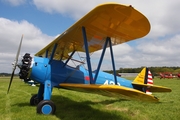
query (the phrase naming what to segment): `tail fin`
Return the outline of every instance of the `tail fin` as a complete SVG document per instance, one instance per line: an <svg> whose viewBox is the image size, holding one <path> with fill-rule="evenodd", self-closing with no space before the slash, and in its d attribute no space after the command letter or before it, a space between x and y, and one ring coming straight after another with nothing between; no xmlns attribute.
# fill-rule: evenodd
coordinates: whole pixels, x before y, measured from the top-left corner
<svg viewBox="0 0 180 120"><path fill-rule="evenodd" d="M150 92L171 92L171 89L166 87L161 86L153 85L153 80L152 75L149 69L147 68L142 68L144 69L140 72L132 83L133 87L138 90L142 91L148 94L153 94Z"/></svg>
<svg viewBox="0 0 180 120"><path fill-rule="evenodd" d="M138 83L136 84L140 83L138 84L144 84L151 85L152 87L153 83L153 80L152 75L149 69L145 67L144 69L143 67L143 69L137 76L133 82L134 83ZM152 94L149 88L150 87L143 88L145 87L141 88L144 89L142 91L146 92L148 94Z"/></svg>

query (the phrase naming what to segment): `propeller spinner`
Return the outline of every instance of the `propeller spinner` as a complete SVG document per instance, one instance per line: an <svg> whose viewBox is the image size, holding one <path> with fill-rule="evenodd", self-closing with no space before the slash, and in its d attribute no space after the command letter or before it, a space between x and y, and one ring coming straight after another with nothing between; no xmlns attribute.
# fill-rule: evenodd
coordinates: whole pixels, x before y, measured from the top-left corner
<svg viewBox="0 0 180 120"><path fill-rule="evenodd" d="M10 80L8 89L7 93L8 95L11 85L14 75L14 71L15 72L18 60L18 59L20 52L23 38L23 35L22 35L19 46L16 56L15 61L13 65L13 69Z"/></svg>

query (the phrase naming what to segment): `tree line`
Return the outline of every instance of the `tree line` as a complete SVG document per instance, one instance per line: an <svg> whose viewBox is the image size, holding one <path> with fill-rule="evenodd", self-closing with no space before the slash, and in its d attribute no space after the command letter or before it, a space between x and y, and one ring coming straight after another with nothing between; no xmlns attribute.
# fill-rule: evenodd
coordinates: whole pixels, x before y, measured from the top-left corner
<svg viewBox="0 0 180 120"><path fill-rule="evenodd" d="M7 76L11 76L11 73L0 73L0 77ZM18 74L14 74L14 76L18 76Z"/></svg>
<svg viewBox="0 0 180 120"><path fill-rule="evenodd" d="M176 74L180 73L180 67L169 67L163 66L165 67L148 67L153 75L159 75L159 73L169 73ZM137 73L141 72L141 70L145 67L139 67L137 68L119 68L119 70L116 70L116 73ZM113 75L113 70L108 70L110 71L106 71L104 72L112 73Z"/></svg>

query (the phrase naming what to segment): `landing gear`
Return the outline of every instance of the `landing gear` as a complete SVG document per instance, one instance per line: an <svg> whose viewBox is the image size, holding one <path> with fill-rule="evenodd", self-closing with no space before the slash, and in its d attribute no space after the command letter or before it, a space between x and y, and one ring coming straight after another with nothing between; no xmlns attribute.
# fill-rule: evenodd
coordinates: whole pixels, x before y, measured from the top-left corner
<svg viewBox="0 0 180 120"><path fill-rule="evenodd" d="M45 80L44 84L40 84L39 91L38 89L38 94L37 94L33 96L32 97L30 100L30 104L33 105L37 105L37 113L40 114L48 115L50 114L54 114L56 110L56 107L54 103L50 100L51 98L52 90L53 86L51 85L51 81L49 80Z"/></svg>
<svg viewBox="0 0 180 120"><path fill-rule="evenodd" d="M30 100L30 105L35 106L36 104L37 106L39 102L43 100L43 98L40 98L40 100L37 96L37 94L36 94L32 96Z"/></svg>
<svg viewBox="0 0 180 120"><path fill-rule="evenodd" d="M37 113L42 114L49 115L50 114L54 114L56 110L56 106L55 105L52 101L48 100L42 100L37 106Z"/></svg>

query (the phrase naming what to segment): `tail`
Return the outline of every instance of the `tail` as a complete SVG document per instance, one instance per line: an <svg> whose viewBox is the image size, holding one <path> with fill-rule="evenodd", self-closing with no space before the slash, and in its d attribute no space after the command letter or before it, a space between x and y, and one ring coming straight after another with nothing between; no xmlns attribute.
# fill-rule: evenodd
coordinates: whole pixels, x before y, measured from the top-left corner
<svg viewBox="0 0 180 120"><path fill-rule="evenodd" d="M152 94L152 92L171 92L171 89L165 87L153 85L153 78L151 73L149 69L145 67L137 76L132 83L133 87L138 90L145 92L147 94Z"/></svg>
<svg viewBox="0 0 180 120"><path fill-rule="evenodd" d="M133 83L146 84L152 86L153 84L153 80L152 75L149 69L145 67L144 69L143 67L143 69L137 76L133 82ZM152 94L152 93L149 88L150 87L144 87L142 88L142 87L136 89L139 89L147 94Z"/></svg>

